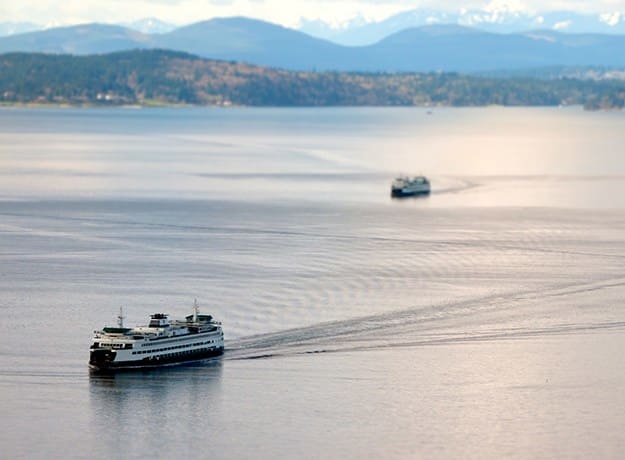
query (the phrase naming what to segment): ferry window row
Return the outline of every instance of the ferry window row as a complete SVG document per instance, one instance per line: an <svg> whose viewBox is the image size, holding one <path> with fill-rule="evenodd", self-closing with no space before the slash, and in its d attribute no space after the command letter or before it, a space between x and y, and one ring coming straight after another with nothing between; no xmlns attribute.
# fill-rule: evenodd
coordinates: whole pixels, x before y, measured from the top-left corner
<svg viewBox="0 0 625 460"><path fill-rule="evenodd" d="M141 343L140 346L143 347L152 347L160 345L160 343ZM223 337L223 331L221 334L221 337ZM211 343L209 342L203 342L206 343ZM166 341L169 342L169 340Z"/></svg>
<svg viewBox="0 0 625 460"><path fill-rule="evenodd" d="M133 345L129 343L106 343L94 342L92 346L92 348L103 348L122 349L132 349Z"/></svg>
<svg viewBox="0 0 625 460"><path fill-rule="evenodd" d="M155 357L153 356L150 358L145 358L143 359L165 358L165 359L173 357L182 356L187 356L200 352L207 351L205 352L211 351L211 347L207 347L205 348L199 348L191 350L188 350L170 353L166 353Z"/></svg>
<svg viewBox="0 0 625 460"><path fill-rule="evenodd" d="M188 348L190 347L215 343L213 342L215 341L212 340L204 342L182 345L169 347L153 350L148 350L132 352L132 354L140 354L153 353L166 351L171 350L184 348Z"/></svg>

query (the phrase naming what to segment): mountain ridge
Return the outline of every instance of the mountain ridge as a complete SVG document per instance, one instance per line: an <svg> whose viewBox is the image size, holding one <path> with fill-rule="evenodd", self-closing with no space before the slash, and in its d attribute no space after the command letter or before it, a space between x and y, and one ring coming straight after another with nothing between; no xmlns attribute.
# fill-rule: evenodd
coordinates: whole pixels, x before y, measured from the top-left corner
<svg viewBox="0 0 625 460"><path fill-rule="evenodd" d="M547 66L594 66L625 67L625 36L594 34L565 34L551 30L509 34L499 34L459 25L433 25L406 29L386 37L373 45L354 47L343 46L268 22L242 17L231 17L201 21L166 33L146 34L123 27L96 23L52 29L0 38L0 52L32 52L65 53L81 55L98 54L135 49L168 49L194 54L205 58L238 61L253 64L298 71L410 72L439 71L474 72Z"/></svg>
<svg viewBox="0 0 625 460"><path fill-rule="evenodd" d="M572 33L625 34L625 11L614 10L591 13L569 10L531 11L490 3L480 8L463 8L457 11L441 9L420 7L401 11L383 19L375 20L368 19L360 14L341 22L327 22L321 19L309 19L301 16L298 24L293 28L313 36L349 46L361 46L375 43L386 36L407 28L435 24L456 24L475 27L481 30L499 33L517 33L540 28ZM181 26L153 16L125 22L112 24L121 25L145 33L166 33ZM6 36L29 31L46 29L51 26L29 22L7 21L0 23L0 36Z"/></svg>
<svg viewBox="0 0 625 460"><path fill-rule="evenodd" d="M491 7L479 9L464 9L455 12L423 8L417 8L400 12L382 20L366 22L348 22L346 26L337 27L319 20L310 21L305 19L300 20L299 29L314 36L329 39L342 45L357 46L372 44L391 34L408 28L434 24L455 24L474 27L487 32L504 33L518 33L539 28L571 33L625 34L625 13L617 12L586 14L563 10L534 13L506 8L495 8Z"/></svg>

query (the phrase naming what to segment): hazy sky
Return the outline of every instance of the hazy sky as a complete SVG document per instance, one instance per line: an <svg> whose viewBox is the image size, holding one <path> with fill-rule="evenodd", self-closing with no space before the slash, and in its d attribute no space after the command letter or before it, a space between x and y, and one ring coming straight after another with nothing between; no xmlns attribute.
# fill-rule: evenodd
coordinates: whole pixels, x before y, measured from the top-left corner
<svg viewBox="0 0 625 460"><path fill-rule="evenodd" d="M590 1L566 0L495 0L491 1L421 0L217 0L10 0L0 0L0 22L11 21L25 21L51 25L71 24L85 22L127 22L147 17L154 17L176 24L184 24L220 16L242 15L292 26L296 25L300 17L312 19L318 18L330 22L339 23L359 15L368 19L382 19L398 12L420 7L457 11L463 8L482 7L496 8L507 7L514 10L545 11L563 9L590 13L625 12L625 0L594 0Z"/></svg>

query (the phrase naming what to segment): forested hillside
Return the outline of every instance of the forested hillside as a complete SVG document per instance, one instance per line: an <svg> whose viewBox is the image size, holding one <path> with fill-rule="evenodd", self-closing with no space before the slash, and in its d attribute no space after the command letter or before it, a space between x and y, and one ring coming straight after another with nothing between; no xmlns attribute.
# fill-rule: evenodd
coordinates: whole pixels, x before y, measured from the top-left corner
<svg viewBox="0 0 625 460"><path fill-rule="evenodd" d="M447 73L402 73L386 74L285 71L239 63L209 60L182 53L159 50L138 50L103 55L81 56L14 53L0 55L0 101L6 104L22 103L88 105L176 105L307 106L433 106L529 105L544 106L581 104L589 108L623 108L625 100L625 82L621 80L589 80L567 79L545 80L525 78L490 78Z"/></svg>

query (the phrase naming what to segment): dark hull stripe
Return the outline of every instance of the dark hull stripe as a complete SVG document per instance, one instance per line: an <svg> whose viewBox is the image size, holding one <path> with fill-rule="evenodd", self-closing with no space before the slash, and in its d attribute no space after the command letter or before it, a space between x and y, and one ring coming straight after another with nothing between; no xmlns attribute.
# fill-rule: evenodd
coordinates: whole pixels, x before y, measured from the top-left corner
<svg viewBox="0 0 625 460"><path fill-rule="evenodd" d="M405 192L397 190L393 190L390 194L394 197L405 197L419 195L426 195L430 194L430 190L422 191Z"/></svg>
<svg viewBox="0 0 625 460"><path fill-rule="evenodd" d="M223 346L222 347L190 353L182 354L178 356L157 356L141 359L143 360L115 362L111 360L114 356L112 356L108 359L99 359L92 354L89 364L90 368L95 371L109 372L121 370L144 369L156 368L166 366L186 364L195 362L222 355L224 350Z"/></svg>

